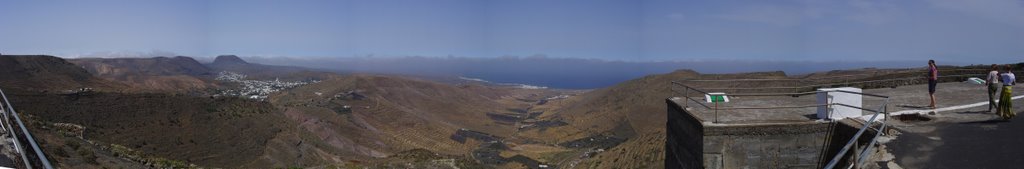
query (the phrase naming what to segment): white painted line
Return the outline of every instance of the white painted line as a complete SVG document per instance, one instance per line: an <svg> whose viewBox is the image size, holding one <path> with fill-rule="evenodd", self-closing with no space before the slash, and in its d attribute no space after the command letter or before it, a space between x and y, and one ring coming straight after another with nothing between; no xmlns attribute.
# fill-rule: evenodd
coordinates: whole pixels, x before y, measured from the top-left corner
<svg viewBox="0 0 1024 169"><path fill-rule="evenodd" d="M946 107L935 109L924 109L906 110L895 112L890 113L890 116L909 114L925 114L931 112L936 112L936 113L940 112L957 110L987 105L988 101L955 106ZM859 118L866 121L870 119L872 115L864 115ZM1024 98L1024 94L1023 95L1011 97L1011 100L1015 100L1019 99ZM885 116L881 116L881 118L877 120L882 120Z"/></svg>

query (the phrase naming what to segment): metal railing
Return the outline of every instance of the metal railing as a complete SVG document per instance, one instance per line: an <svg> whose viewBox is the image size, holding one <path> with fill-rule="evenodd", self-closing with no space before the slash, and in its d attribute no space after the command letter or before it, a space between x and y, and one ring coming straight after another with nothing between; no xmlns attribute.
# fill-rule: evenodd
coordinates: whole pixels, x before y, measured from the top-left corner
<svg viewBox="0 0 1024 169"><path fill-rule="evenodd" d="M854 108L872 112L876 112L881 110L871 110L849 105L838 103L833 103L809 105L791 106L776 106L754 107L733 107L719 108L716 106L709 106L703 103L702 101L690 96L690 91L694 91L702 96L712 93L705 90L733 90L737 89L742 90L753 90L776 89L797 89L810 88L808 87L775 87L753 88L718 88L700 89L687 85L680 81L672 81L673 86L683 87L681 93L679 89L673 88L672 91L683 96L686 100L684 103L684 107L688 108L691 101L707 109L715 111L715 122L718 122L718 110L740 110L763 109L778 109L801 108L805 108L829 106L840 106ZM827 93L832 92L847 93L887 99L883 104L887 104L889 97L881 95L858 92L836 90L834 91L817 91L795 92L783 92L761 93L732 93L727 96L783 96L798 97L808 95L812 95L820 93Z"/></svg>
<svg viewBox="0 0 1024 169"><path fill-rule="evenodd" d="M791 78L747 78L743 79L735 78L731 78L711 75L712 77L703 78L698 80L696 79L693 81L792 81L815 82L819 82L838 81L835 79L840 79L844 80L843 83L849 83L849 79L876 77L890 75L920 75L922 79L927 75L928 71L927 69L906 69L893 72L881 72L863 73L840 75L830 75L819 77ZM946 74L958 74L958 72L979 72L977 73L968 73L971 75L987 75L988 69L938 69L940 77Z"/></svg>
<svg viewBox="0 0 1024 169"><path fill-rule="evenodd" d="M857 74L853 75L843 75L830 77L808 78L792 78L770 79L690 79L682 81L684 82L768 82L772 81L783 82L794 82L808 85L793 86L785 87L770 87L740 88L736 87L730 88L704 88L704 90L727 90L738 91L761 90L769 89L776 90L793 90L789 92L799 92L812 91L815 89L825 87L852 86L868 86L868 84L888 84L886 86L895 87L900 85L900 82L913 82L917 80L925 80L926 76L909 77L888 79L868 80L856 80L852 81L844 78L855 76L863 76L867 74ZM968 77L984 77L988 75L981 73L977 74L965 74L943 75L941 72L962 72L989 71L978 69L954 69L950 70L940 70L940 74L937 78L941 81L946 80L960 81ZM916 71L911 72L902 72L883 74L875 74L878 75L916 74L922 72Z"/></svg>
<svg viewBox="0 0 1024 169"><path fill-rule="evenodd" d="M31 163L30 158L26 155L26 151L33 151L42 168L47 169L52 169L53 167L46 156L37 143L17 113L4 92L0 88L0 95L3 99L3 104L8 110L3 112L4 124L4 128L11 133L12 139L15 145L15 148L20 155L25 164L25 167L30 169L33 168L33 163ZM18 141L18 135L11 121L11 117L24 136L23 137L28 143L32 150L25 150L21 147L24 147L20 141Z"/></svg>
<svg viewBox="0 0 1024 169"><path fill-rule="evenodd" d="M714 110L714 123L718 123L718 110L745 110L768 109L781 109L800 108L823 107L839 106L852 108L865 111L872 112L873 114L860 129L834 157L824 168L830 169L835 167L857 142L863 134L871 125L877 121L881 123L881 127L877 128L877 132L870 143L862 149L856 148L859 153L855 152L856 157L856 161L850 164L850 167L859 166L873 154L869 153L877 142L877 138L881 136L887 125L888 117L887 106L888 108L889 97L881 95L840 90L828 91L785 92L769 93L736 93L728 94L728 96L784 96L797 97L822 93L830 93L834 92L854 94L884 99L878 109L872 109L840 103L833 103L829 101L824 104L803 105L795 106L776 106L754 107L737 107L719 108L717 104L713 107L706 105L700 100L690 97L691 90L699 94L706 95L711 93L705 90L720 90L729 88L701 89L695 88L684 83L686 81L673 81L671 86L676 86L683 87L681 93L677 88L672 88L672 91L682 95L686 99L683 106L688 109L691 101L707 109ZM790 87L748 88L742 90L751 90L756 89L760 90L769 89L775 90L779 89L800 88L808 88L821 87L810 85L812 86ZM878 116L883 116L883 120L878 120Z"/></svg>

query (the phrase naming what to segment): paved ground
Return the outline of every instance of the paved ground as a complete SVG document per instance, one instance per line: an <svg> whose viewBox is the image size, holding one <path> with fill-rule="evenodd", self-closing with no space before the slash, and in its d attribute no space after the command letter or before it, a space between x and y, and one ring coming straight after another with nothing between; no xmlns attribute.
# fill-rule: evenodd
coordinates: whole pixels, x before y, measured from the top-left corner
<svg viewBox="0 0 1024 169"><path fill-rule="evenodd" d="M815 114L816 108L810 108L765 109L757 110L743 109L745 110L718 110L718 116L720 123L746 123L769 122L811 121ZM747 107L757 107L780 106L782 105L789 106L814 105L816 101L813 95L798 97L779 96L769 97L731 97L729 103L721 103L717 106L722 109L726 108ZM689 106L695 114L707 121L712 121L715 117L715 111L703 107L691 101ZM713 108L716 106L712 103L703 103Z"/></svg>
<svg viewBox="0 0 1024 169"><path fill-rule="evenodd" d="M894 140L886 145L895 158L895 164L903 168L1021 168L1024 164L1024 119L1019 117L1008 122L999 120L995 114L987 111L987 104L973 104L977 107L960 106L987 101L983 86L960 83L944 83L939 85L938 99L940 110L944 107L957 107L961 109L940 111L933 115L927 115L932 121L919 121L897 122L893 126L903 132ZM928 103L924 98L917 96L905 96L898 93L908 91L903 89L923 89L927 86L919 85L886 90L898 98L896 102L908 105L922 105ZM1024 99L1014 99L1015 111L1024 113ZM904 113L912 108L903 107ZM1015 95L1021 96L1020 88Z"/></svg>
<svg viewBox="0 0 1024 169"><path fill-rule="evenodd" d="M987 121L956 123L937 123L930 125L935 127L934 131L921 133L904 133L888 146L890 150L895 156L895 163L904 168L948 168L952 169L973 168L1019 168L1024 166L1024 121L1020 120L1015 122Z"/></svg>

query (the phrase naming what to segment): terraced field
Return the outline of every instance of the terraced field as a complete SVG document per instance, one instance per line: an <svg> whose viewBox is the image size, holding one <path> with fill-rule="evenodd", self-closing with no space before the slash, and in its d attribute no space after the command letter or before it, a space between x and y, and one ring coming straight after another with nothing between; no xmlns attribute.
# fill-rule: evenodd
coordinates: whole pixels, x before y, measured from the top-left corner
<svg viewBox="0 0 1024 169"><path fill-rule="evenodd" d="M353 75L328 79L316 84L301 87L270 96L270 102L283 107L294 122L300 124L301 132L310 133L308 142L318 149L348 152L335 157L345 159L344 154L351 154L376 157L377 155L390 156L406 151L419 149L443 155L454 155L468 157L485 142L477 139L466 139L461 142L452 138L453 134L462 129L477 131L503 138L512 137L516 132L516 127L518 123L528 117L530 109L538 100L562 94L548 90L533 90L510 88L500 88L481 86L455 86L419 80L367 75ZM511 119L497 120L488 117L488 112L504 115ZM366 150L335 150L342 147L333 145L345 145L349 147L365 147ZM533 142L528 139L512 139L506 141ZM331 139L348 141L333 141L341 143L331 144ZM527 150L518 150L519 153L530 154ZM388 163L374 160L368 160L375 163ZM508 95L496 95L492 93L502 93ZM329 158L320 161L331 161Z"/></svg>
<svg viewBox="0 0 1024 169"><path fill-rule="evenodd" d="M664 168L664 146L666 134L660 131L652 131L637 136L613 148L606 150L595 157L582 162L579 166L585 168Z"/></svg>

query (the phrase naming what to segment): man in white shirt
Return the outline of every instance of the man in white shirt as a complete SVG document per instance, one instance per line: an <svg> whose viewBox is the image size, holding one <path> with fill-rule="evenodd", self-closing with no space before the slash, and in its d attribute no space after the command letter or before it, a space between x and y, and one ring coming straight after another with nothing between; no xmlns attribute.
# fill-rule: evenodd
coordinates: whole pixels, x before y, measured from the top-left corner
<svg viewBox="0 0 1024 169"><path fill-rule="evenodd" d="M991 66L991 70L988 74L987 78L986 79L986 84L988 88L989 104L989 112L990 112L994 109L992 108L997 108L997 104L995 100L997 99L998 95L999 85L998 83L1000 79L996 64L992 64Z"/></svg>

